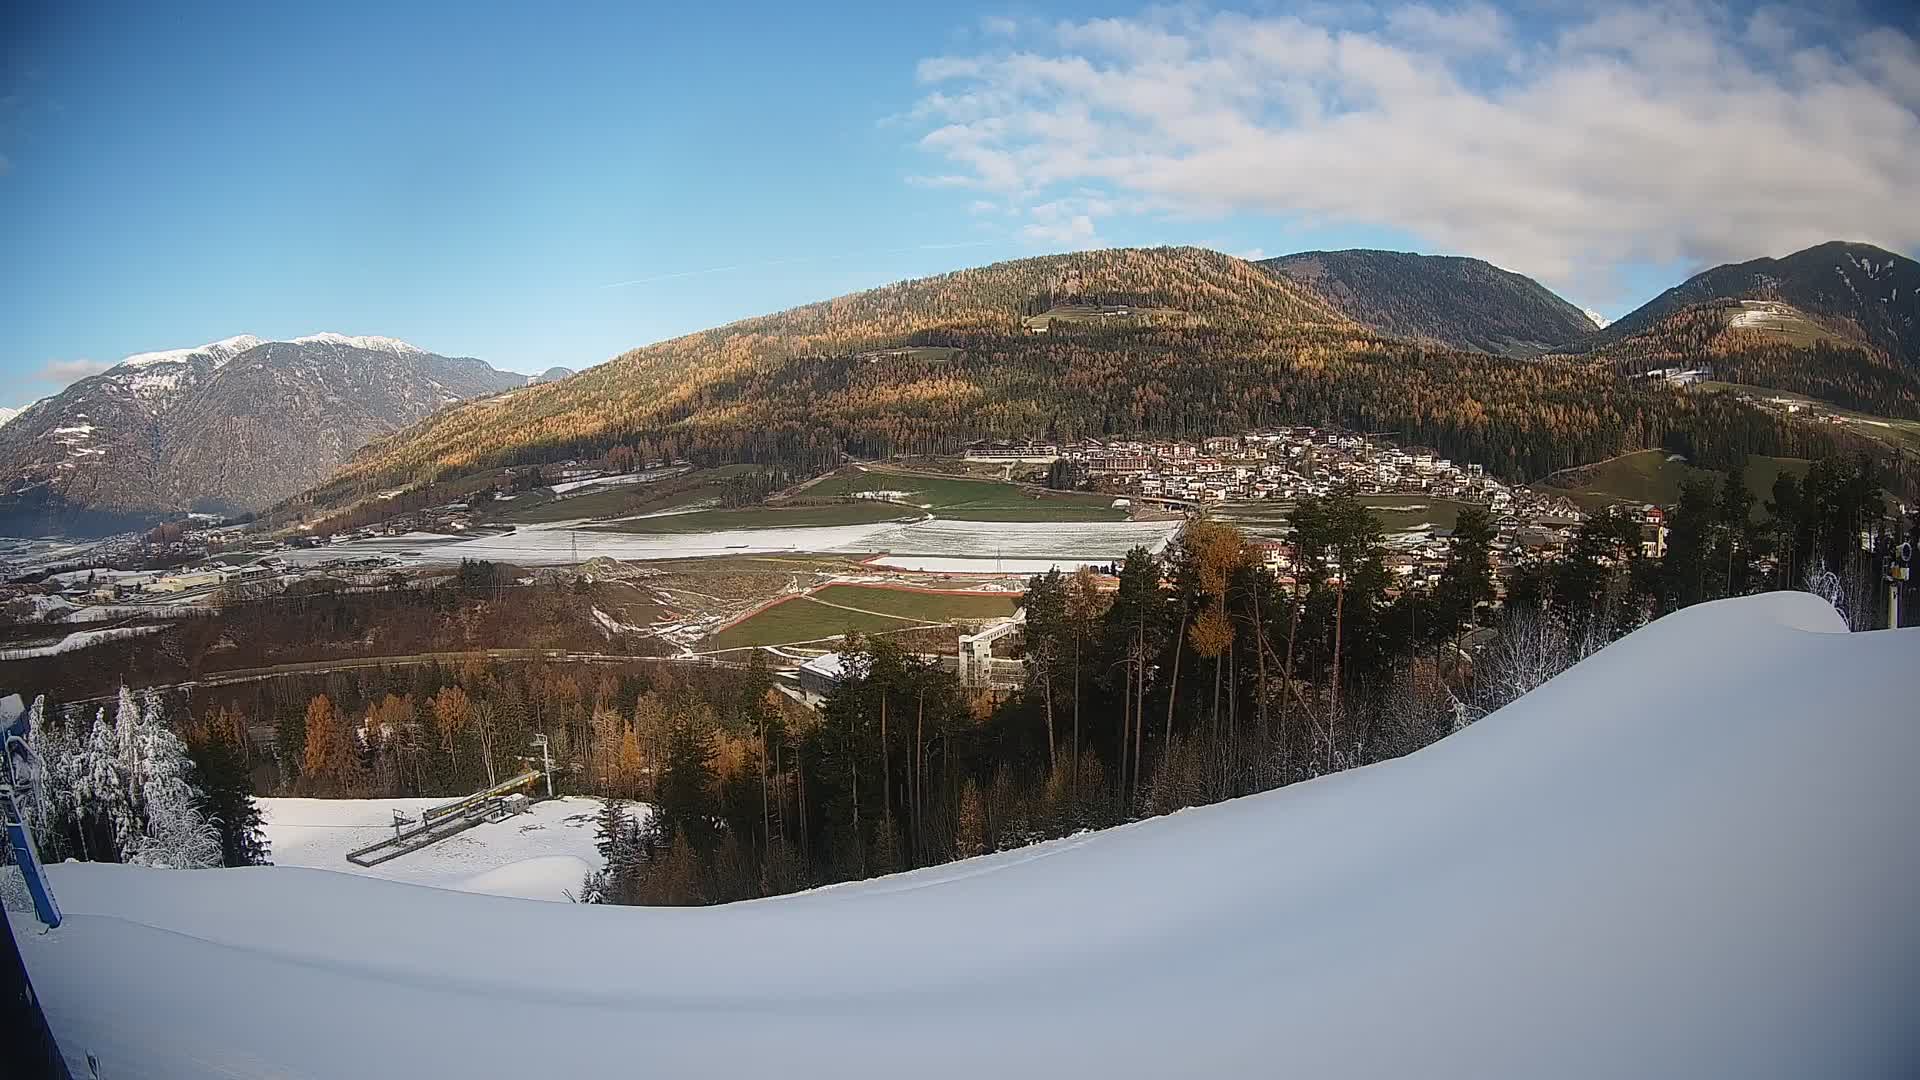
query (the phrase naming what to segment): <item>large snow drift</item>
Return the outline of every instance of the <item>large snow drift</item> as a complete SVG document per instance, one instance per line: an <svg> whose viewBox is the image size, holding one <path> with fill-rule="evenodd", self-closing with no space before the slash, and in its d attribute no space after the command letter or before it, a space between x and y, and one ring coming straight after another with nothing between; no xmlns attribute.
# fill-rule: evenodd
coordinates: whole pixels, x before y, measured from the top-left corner
<svg viewBox="0 0 1920 1080"><path fill-rule="evenodd" d="M1920 984L1920 727L1912 687L1920 630L1846 634L1832 610L1810 595L1777 594L1695 607L1638 632L1463 733L1400 761L1119 829L852 886L715 909L650 910L541 904L291 868L179 872L81 864L51 870L68 922L50 934L14 916L28 966L68 1054L96 1053L105 1076L790 1076L873 1077L1468 1076L1914 1076Z"/></svg>

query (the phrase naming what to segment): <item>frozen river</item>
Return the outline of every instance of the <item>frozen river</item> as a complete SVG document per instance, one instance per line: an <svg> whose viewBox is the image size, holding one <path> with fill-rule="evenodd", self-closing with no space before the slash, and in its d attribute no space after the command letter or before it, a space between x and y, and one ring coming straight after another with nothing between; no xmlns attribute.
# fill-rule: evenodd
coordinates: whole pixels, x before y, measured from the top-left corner
<svg viewBox="0 0 1920 1080"><path fill-rule="evenodd" d="M424 534L334 544L318 549L292 549L279 554L289 563L311 565L346 558L385 556L412 565L453 565L464 559L484 559L526 566L561 565L601 556L624 560L650 560L738 554L797 553L887 554L886 564L906 569L947 570L973 568L1022 572L1121 559L1132 547L1162 548L1178 527L1179 522L975 522L930 519L909 523L737 530L682 534L632 534L588 529L582 521L524 527L512 533L464 539Z"/></svg>

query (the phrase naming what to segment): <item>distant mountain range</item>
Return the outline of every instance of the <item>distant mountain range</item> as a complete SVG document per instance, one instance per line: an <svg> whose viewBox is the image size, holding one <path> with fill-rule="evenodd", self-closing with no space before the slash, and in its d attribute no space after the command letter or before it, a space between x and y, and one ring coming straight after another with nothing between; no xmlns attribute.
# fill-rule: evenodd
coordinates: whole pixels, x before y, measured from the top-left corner
<svg viewBox="0 0 1920 1080"><path fill-rule="evenodd" d="M263 341L247 334L192 348L134 355L27 408L0 429L0 533L93 532L137 525L155 515L190 509L234 512L261 508L322 481L356 449L371 439L411 425L448 404L525 385L526 376L497 370L477 359L443 357L396 339L323 333L289 341Z"/></svg>
<svg viewBox="0 0 1920 1080"><path fill-rule="evenodd" d="M206 507L259 508L304 491L278 514L375 513L377 497L500 466L596 455L625 444L642 457L827 466L854 456L948 453L975 439L1201 435L1298 422L1384 431L1520 480L1685 435L1702 448L1738 444L1748 452L1808 456L1868 446L1869 429L1813 426L1754 411L1733 395L1689 394L1639 376L1656 367L1712 365L1719 379L1804 393L1876 413L1920 416L1920 263L1865 244L1826 243L1794 255L1708 269L1609 326L1528 278L1477 260L1375 251L1309 252L1254 264L1200 248L1114 249L1017 260L874 289L657 343L577 373L557 368L529 378L387 340L326 335L275 344L242 337L189 350L139 356L34 406L0 429L0 466L12 480L0 502L0 533L95 514Z"/></svg>
<svg viewBox="0 0 1920 1080"><path fill-rule="evenodd" d="M850 456L952 453L974 439L1190 438L1297 422L1384 432L1519 481L1684 435L1705 447L1739 443L1752 453L1810 455L1832 451L1846 434L1756 413L1733 395L1689 395L1582 358L1537 359L1563 343L1596 335L1595 320L1533 281L1474 260L1375 252L1320 252L1255 264L1194 247L1090 251L1018 260L877 288L638 348L564 380L448 410L362 450L335 477L283 513L324 517L333 528L379 517L394 488L415 488L503 466L596 455L626 445L640 458L828 467Z"/></svg>
<svg viewBox="0 0 1920 1080"><path fill-rule="evenodd" d="M1589 315L1528 277L1507 271L1478 259L1362 249L1304 252L1260 261L1260 265L1297 283L1353 321L1389 336L1514 357L1534 357L1596 329Z"/></svg>

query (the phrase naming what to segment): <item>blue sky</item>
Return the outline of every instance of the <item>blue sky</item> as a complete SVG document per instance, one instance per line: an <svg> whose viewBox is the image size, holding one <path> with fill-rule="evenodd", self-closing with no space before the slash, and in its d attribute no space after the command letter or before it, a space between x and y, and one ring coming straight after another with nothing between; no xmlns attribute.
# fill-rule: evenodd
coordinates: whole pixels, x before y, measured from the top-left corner
<svg viewBox="0 0 1920 1080"><path fill-rule="evenodd" d="M1542 279L1576 302L1617 316L1692 269L1841 236L1920 250L1909 179L1920 174L1920 57L1912 31L1868 10L1811 24L1790 11L1690 5L1601 7L1543 19L1480 5L1316 5L1294 9L946 6L615 6L560 15L516 5L134 6L80 13L68 5L14 4L0 18L0 404L21 404L124 355L250 333L274 339L320 331L388 335L517 370L586 366L648 341L893 280L1069 247L1187 242L1246 254L1367 245L1477 255Z"/></svg>

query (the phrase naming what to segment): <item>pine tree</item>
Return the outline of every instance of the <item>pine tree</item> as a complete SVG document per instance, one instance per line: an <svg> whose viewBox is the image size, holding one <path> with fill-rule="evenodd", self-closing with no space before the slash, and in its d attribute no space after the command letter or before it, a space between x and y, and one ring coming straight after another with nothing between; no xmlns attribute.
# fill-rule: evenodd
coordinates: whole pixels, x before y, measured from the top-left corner
<svg viewBox="0 0 1920 1080"><path fill-rule="evenodd" d="M130 741L132 806L140 822L139 830L122 847L122 858L146 865L178 869L220 866L221 850L217 831L210 825L200 807L202 793L192 784L193 764L185 744L168 724L158 694L150 690L141 693Z"/></svg>
<svg viewBox="0 0 1920 1080"><path fill-rule="evenodd" d="M172 869L194 869L220 866L223 861L219 832L207 820L199 808L199 794L185 779L167 774L146 784L146 824L125 853L127 861L149 866Z"/></svg>
<svg viewBox="0 0 1920 1080"><path fill-rule="evenodd" d="M657 807L665 832L671 837L680 840L691 852L704 858L711 854L717 838L714 820L716 813L716 775L714 765L716 754L711 732L684 718L671 731L658 786Z"/></svg>
<svg viewBox="0 0 1920 1080"><path fill-rule="evenodd" d="M80 757L68 723L52 723L47 713L45 696L35 696L28 715L28 739L33 771L30 777L15 776L16 800L34 837L43 861L54 862L66 857L66 838L72 824L74 769Z"/></svg>
<svg viewBox="0 0 1920 1080"><path fill-rule="evenodd" d="M611 798L603 798L596 814L596 847L604 862L611 863L617 846L621 841L629 826L630 818L620 803Z"/></svg>
<svg viewBox="0 0 1920 1080"><path fill-rule="evenodd" d="M132 754L122 752L119 717L127 717L130 730L135 714L129 695L123 689L116 721L107 720L104 708L97 712L73 772L75 816L82 858L98 861L117 861L139 829L138 817L131 799L127 765Z"/></svg>
<svg viewBox="0 0 1920 1080"><path fill-rule="evenodd" d="M254 799L250 772L241 753L224 730L214 727L188 743L188 751L193 760L195 781L201 791L201 809L216 828L220 844L222 865L229 866L266 865L270 853L259 808Z"/></svg>
<svg viewBox="0 0 1920 1080"><path fill-rule="evenodd" d="M1483 507L1471 506L1461 509L1452 532L1447 561L1436 590L1439 624L1435 629L1438 637L1450 637L1472 623L1477 606L1493 598L1491 551L1496 535L1489 512Z"/></svg>
<svg viewBox="0 0 1920 1080"><path fill-rule="evenodd" d="M958 818L955 835L955 854L957 858L968 858L986 853L986 813L984 799L977 785L969 778L961 792Z"/></svg>

